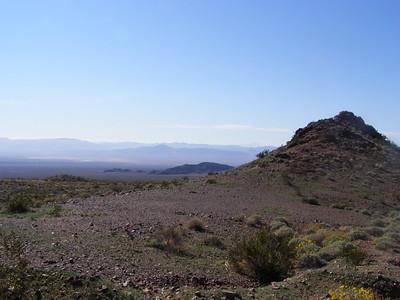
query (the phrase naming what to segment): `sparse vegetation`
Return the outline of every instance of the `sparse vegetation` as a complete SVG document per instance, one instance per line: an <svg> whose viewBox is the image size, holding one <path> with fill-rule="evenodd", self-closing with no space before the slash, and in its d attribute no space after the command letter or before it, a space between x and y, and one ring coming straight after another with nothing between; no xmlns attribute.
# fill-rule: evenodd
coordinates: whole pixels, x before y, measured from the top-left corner
<svg viewBox="0 0 400 300"><path fill-rule="evenodd" d="M320 205L320 203L318 199L314 198L306 197L307 198L303 198L302 201L307 204L319 206L317 205Z"/></svg>
<svg viewBox="0 0 400 300"><path fill-rule="evenodd" d="M158 249L177 254L181 254L184 252L183 247L183 234L182 230L174 227L167 227L162 229L157 233L153 239L149 241L148 246L153 247Z"/></svg>
<svg viewBox="0 0 400 300"><path fill-rule="evenodd" d="M55 204L53 205L52 205L49 211L49 215L53 216L54 217L60 217L61 215L62 209L61 205Z"/></svg>
<svg viewBox="0 0 400 300"><path fill-rule="evenodd" d="M226 248L224 243L223 243L221 239L215 236L211 236L209 237L205 237L203 241L206 246L209 246L217 248L223 250Z"/></svg>
<svg viewBox="0 0 400 300"><path fill-rule="evenodd" d="M216 184L217 183L216 179L210 178L206 180L206 184Z"/></svg>
<svg viewBox="0 0 400 300"><path fill-rule="evenodd" d="M14 232L10 232L0 231L0 250L3 256L9 264L9 268L2 266L0 268L0 296L5 297L8 299L18 299L23 298L28 285L27 274L27 267L28 263L25 257L25 244L18 238Z"/></svg>
<svg viewBox="0 0 400 300"><path fill-rule="evenodd" d="M243 239L232 247L229 252L229 261L233 269L240 273L256 279L262 283L268 283L272 281L278 281L284 279L292 266L295 255L295 249L290 246L287 239L278 236L273 233L269 227L265 227L261 229L252 237Z"/></svg>
<svg viewBox="0 0 400 300"><path fill-rule="evenodd" d="M198 217L195 217L191 219L186 225L188 229L199 232L205 232L205 227L203 223Z"/></svg>
<svg viewBox="0 0 400 300"><path fill-rule="evenodd" d="M369 234L363 230L357 229L349 232L349 239L350 241L363 240L369 240L370 238Z"/></svg>
<svg viewBox="0 0 400 300"><path fill-rule="evenodd" d="M377 249L382 250L391 250L398 247L398 245L395 240L390 237L390 236L385 235L383 236L378 238L374 240L375 245Z"/></svg>
<svg viewBox="0 0 400 300"><path fill-rule="evenodd" d="M22 195L18 195L16 196L12 196L8 198L6 209L9 213L25 213L29 211L30 210L31 202L30 200L26 198Z"/></svg>
<svg viewBox="0 0 400 300"><path fill-rule="evenodd" d="M262 224L262 219L260 215L256 214L254 214L248 217L244 220L246 224L247 225L251 227L261 227L263 223Z"/></svg>

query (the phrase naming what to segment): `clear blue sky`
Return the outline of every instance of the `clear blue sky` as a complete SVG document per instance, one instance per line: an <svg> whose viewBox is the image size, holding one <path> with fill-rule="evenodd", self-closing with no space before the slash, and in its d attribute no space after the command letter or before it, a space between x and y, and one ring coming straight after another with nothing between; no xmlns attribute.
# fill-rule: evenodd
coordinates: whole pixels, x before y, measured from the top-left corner
<svg viewBox="0 0 400 300"><path fill-rule="evenodd" d="M313 120L332 116L342 110L352 110L399 143L400 135L400 1L337 0L333 1L268 0L256 1L209 0L115 1L65 0L33 1L0 0L0 136L13 138L64 137L87 139L96 141L185 142L224 144L281 144L291 137L294 130Z"/></svg>

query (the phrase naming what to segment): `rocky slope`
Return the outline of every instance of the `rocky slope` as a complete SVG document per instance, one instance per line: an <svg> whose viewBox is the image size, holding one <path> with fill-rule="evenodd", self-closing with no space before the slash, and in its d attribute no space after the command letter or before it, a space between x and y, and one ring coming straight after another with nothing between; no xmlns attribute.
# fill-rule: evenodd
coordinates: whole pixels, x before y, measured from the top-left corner
<svg viewBox="0 0 400 300"><path fill-rule="evenodd" d="M284 192L286 185L294 197L309 198L314 198L322 204L362 208L390 209L400 204L400 148L388 140L372 126L365 124L362 118L356 116L350 112L342 112L335 117L310 123L304 128L297 130L294 136L286 145L268 153L262 153L259 159L241 168L236 172L255 176L265 184L269 184L280 192Z"/></svg>

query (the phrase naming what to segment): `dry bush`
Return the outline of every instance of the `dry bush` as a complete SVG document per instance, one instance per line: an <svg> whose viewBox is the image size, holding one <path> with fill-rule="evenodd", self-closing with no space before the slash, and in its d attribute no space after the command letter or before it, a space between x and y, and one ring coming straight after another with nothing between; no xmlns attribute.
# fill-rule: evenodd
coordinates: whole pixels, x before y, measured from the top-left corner
<svg viewBox="0 0 400 300"><path fill-rule="evenodd" d="M222 250L226 248L224 243L218 237L214 236L209 236L211 237L206 237L203 241L203 243L207 246L214 247Z"/></svg>
<svg viewBox="0 0 400 300"><path fill-rule="evenodd" d="M284 279L287 275L293 264L296 253L294 247L289 246L288 239L275 235L269 227L264 227L258 231L255 235L249 238L245 238L234 245L229 252L229 261L233 269L239 273L246 275L257 280L262 283L267 283Z"/></svg>
<svg viewBox="0 0 400 300"><path fill-rule="evenodd" d="M182 254L180 253L184 253L183 246L183 230L172 227L167 227L162 229L156 233L154 238L149 242L148 246L167 251L168 252Z"/></svg>
<svg viewBox="0 0 400 300"><path fill-rule="evenodd" d="M206 184L216 184L217 183L216 179L213 179L211 178L206 180Z"/></svg>
<svg viewBox="0 0 400 300"><path fill-rule="evenodd" d="M260 215L254 214L245 219L245 224L251 227L261 227L263 223L262 224L262 219Z"/></svg>
<svg viewBox="0 0 400 300"><path fill-rule="evenodd" d="M195 217L194 216L186 225L186 227L191 230L199 232L205 232L205 227L203 223L199 218Z"/></svg>

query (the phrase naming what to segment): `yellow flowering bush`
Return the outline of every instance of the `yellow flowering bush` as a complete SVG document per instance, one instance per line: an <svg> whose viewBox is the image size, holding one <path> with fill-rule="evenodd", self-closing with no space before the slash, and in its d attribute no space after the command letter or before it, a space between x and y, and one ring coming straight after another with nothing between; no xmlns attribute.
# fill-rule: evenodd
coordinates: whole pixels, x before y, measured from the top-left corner
<svg viewBox="0 0 400 300"><path fill-rule="evenodd" d="M345 285L341 285L337 287L337 288L329 290L327 299L332 300L377 300L374 293L371 289L367 288L359 287L353 287Z"/></svg>
<svg viewBox="0 0 400 300"><path fill-rule="evenodd" d="M315 245L313 241L306 237L302 237L304 238L295 238L290 241L289 244L294 246L296 253L297 258L301 257L304 255L310 254L314 253L318 251L319 247Z"/></svg>

